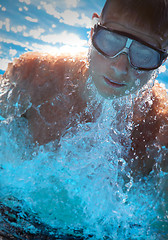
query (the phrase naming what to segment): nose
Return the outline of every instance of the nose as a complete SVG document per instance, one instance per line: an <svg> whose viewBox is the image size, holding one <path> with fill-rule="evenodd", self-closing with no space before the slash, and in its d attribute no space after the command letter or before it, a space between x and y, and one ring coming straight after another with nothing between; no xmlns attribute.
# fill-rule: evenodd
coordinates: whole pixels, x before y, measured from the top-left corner
<svg viewBox="0 0 168 240"><path fill-rule="evenodd" d="M128 72L129 66L130 66L128 57L127 53L121 53L121 54L116 57L117 58L112 59L111 65L111 69L113 69L117 75L126 75Z"/></svg>

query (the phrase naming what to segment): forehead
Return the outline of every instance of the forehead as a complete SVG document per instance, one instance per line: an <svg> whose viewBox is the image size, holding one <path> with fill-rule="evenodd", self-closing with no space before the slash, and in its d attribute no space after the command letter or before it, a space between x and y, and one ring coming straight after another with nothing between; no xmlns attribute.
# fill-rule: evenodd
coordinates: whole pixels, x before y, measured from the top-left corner
<svg viewBox="0 0 168 240"><path fill-rule="evenodd" d="M150 22L144 21L144 22L139 19L141 19L138 15L136 11L133 12L128 9L122 8L119 4L118 6L117 1L109 1L108 5L107 5L101 18L101 24L107 27L118 30L127 32L132 34L144 40L157 47L161 48L165 48L167 45L167 35L165 36L157 33L152 30L151 27Z"/></svg>

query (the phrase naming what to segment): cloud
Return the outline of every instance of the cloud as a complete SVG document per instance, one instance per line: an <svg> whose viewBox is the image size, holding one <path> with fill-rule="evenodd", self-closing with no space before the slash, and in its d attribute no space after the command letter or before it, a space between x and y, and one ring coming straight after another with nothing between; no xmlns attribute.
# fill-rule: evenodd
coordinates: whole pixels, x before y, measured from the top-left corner
<svg viewBox="0 0 168 240"><path fill-rule="evenodd" d="M26 11L30 10L25 6L24 5L24 10Z"/></svg>
<svg viewBox="0 0 168 240"><path fill-rule="evenodd" d="M10 30L10 19L8 18L6 18L5 21L6 22L0 21L0 28L1 30L4 25L5 27L7 32L11 31Z"/></svg>
<svg viewBox="0 0 168 240"><path fill-rule="evenodd" d="M33 3L38 7L36 8L41 9L41 7L43 7L47 13L56 17L57 18L59 18L60 11L66 9L72 8L76 8L77 6L80 1L81 0L61 0L63 1L55 0L57 1L49 0L41 0L39 4L39 1L38 1L33 0L35 1ZM59 9L59 13L57 10L55 9Z"/></svg>
<svg viewBox="0 0 168 240"><path fill-rule="evenodd" d="M0 28L1 30L4 24L4 22L2 21L0 21Z"/></svg>
<svg viewBox="0 0 168 240"><path fill-rule="evenodd" d="M3 6L1 10L3 11L6 11L6 8L4 7Z"/></svg>
<svg viewBox="0 0 168 240"><path fill-rule="evenodd" d="M25 37L32 37L36 39L40 39L41 34L45 32L45 30L44 29L39 27L40 28L33 29L28 32L24 32L23 35Z"/></svg>
<svg viewBox="0 0 168 240"><path fill-rule="evenodd" d="M48 13L50 15L54 16L56 18L60 19L60 14L57 10L56 12L54 5L53 7L53 4L48 4L45 2L42 1L40 2L44 9L45 9L46 13Z"/></svg>
<svg viewBox="0 0 168 240"><path fill-rule="evenodd" d="M82 26L88 28L92 27L91 26L91 19L86 16L86 15L82 13L81 16L80 16L78 12L69 10L65 10L62 14L61 12L61 17L60 22L62 22L69 25L74 26Z"/></svg>
<svg viewBox="0 0 168 240"><path fill-rule="evenodd" d="M7 32L10 32L11 31L15 33L21 32L26 30L26 26L24 25L11 26L11 22L9 18L6 18L5 21L0 21L0 29L2 29L4 25L4 27L5 27Z"/></svg>
<svg viewBox="0 0 168 240"><path fill-rule="evenodd" d="M71 8L72 7L76 8L78 4L80 1L81 0L65 0L66 6L67 8Z"/></svg>
<svg viewBox="0 0 168 240"><path fill-rule="evenodd" d="M6 25L6 31L9 32L10 30L10 19L8 18L6 18L5 27Z"/></svg>
<svg viewBox="0 0 168 240"><path fill-rule="evenodd" d="M30 50L30 46L28 46L28 45L18 41L12 39L8 39L6 38L0 37L0 42L5 42L3 43L11 44L23 47L24 48L29 48Z"/></svg>
<svg viewBox="0 0 168 240"><path fill-rule="evenodd" d="M36 23L38 22L38 19L34 18L34 19L28 16L27 16L24 18L28 21Z"/></svg>
<svg viewBox="0 0 168 240"><path fill-rule="evenodd" d="M55 3L48 3L41 1L40 3L46 12L47 14L51 15L56 18L60 20L61 23L64 23L71 26L77 26L89 28L91 27L91 19L84 14L85 13L80 14L76 11L68 10L63 11L62 13L57 11L56 8ZM69 5L67 6L76 6L79 1L78 0L74 1L65 0L67 5L68 3Z"/></svg>
<svg viewBox="0 0 168 240"><path fill-rule="evenodd" d="M31 1L29 0L19 0L19 2L23 3L27 3L25 4L29 5L31 4Z"/></svg>
<svg viewBox="0 0 168 240"><path fill-rule="evenodd" d="M85 46L87 45L87 41L85 40L81 40L78 35L77 35L73 33L68 33L67 31L63 31L63 32L59 34L54 34L44 35L41 37L41 41L42 40L45 42L54 44L59 43L66 44L72 46L77 46L77 47L81 46Z"/></svg>
<svg viewBox="0 0 168 240"><path fill-rule="evenodd" d="M13 26L11 27L11 31L15 33L21 32L26 30L26 26L24 24L23 26L19 25L17 26Z"/></svg>
<svg viewBox="0 0 168 240"><path fill-rule="evenodd" d="M9 62L10 62L12 61L6 58L2 58L4 59L0 59L0 69L4 71L5 71L7 67Z"/></svg>
<svg viewBox="0 0 168 240"><path fill-rule="evenodd" d="M159 73L162 73L166 71L166 67L167 66L163 65L159 67Z"/></svg>
<svg viewBox="0 0 168 240"><path fill-rule="evenodd" d="M13 58L17 53L16 49L11 49L10 48L9 53Z"/></svg>

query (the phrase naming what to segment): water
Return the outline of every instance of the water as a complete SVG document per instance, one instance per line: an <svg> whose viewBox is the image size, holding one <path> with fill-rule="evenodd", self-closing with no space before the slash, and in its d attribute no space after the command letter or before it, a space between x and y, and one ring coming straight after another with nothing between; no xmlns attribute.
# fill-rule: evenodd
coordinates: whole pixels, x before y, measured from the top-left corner
<svg viewBox="0 0 168 240"><path fill-rule="evenodd" d="M46 235L51 239L162 239L168 238L167 203L167 174L160 171L159 164L163 153L168 151L164 148L157 156L158 167L145 177L139 175L135 180L132 176L132 171L128 165L126 160L131 144L130 140L132 109L134 102L134 95L111 101L102 99L96 91L89 78L87 88L93 96L85 111L89 112L99 108L98 118L92 122L84 123L78 122L77 127L67 129L66 133L61 137L60 142L52 142L42 146L32 145L26 119L20 117L22 112L17 103L18 110L14 119L11 115L0 123L0 173L0 196L1 204L0 229L4 235L11 234L18 239L25 239L28 234L30 239L45 239ZM125 146L120 142L121 137Z"/></svg>

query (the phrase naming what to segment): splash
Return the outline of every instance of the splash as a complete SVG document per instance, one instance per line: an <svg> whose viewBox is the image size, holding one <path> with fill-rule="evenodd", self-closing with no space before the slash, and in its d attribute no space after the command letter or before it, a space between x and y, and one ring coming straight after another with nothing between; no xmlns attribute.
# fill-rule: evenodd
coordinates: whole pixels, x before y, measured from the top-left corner
<svg viewBox="0 0 168 240"><path fill-rule="evenodd" d="M17 84L13 82L13 83L8 80L10 79L4 78L0 76L0 83L1 81L0 90L0 121L2 121L6 119L12 119L15 117L21 117L23 113L25 113L27 109L31 107L31 105L30 96L23 90L18 91L17 87L16 86Z"/></svg>
<svg viewBox="0 0 168 240"><path fill-rule="evenodd" d="M78 122L77 126L69 128L61 138L58 147L56 142L52 142L43 146L32 146L26 119L15 118L11 118L1 122L0 127L1 134L0 149L0 182L2 187L0 188L1 212L0 220L1 224L1 231L7 233L14 231L15 236L21 239L24 239L23 235L17 229L21 229L27 233L44 235L47 234L51 237L62 236L81 236L90 239L159 239L160 237L167 236L166 207L164 192L164 188L167 182L167 175L160 171L156 174L153 170L148 177L140 177L138 181L134 181L131 170L128 165L126 160L131 144L130 136L132 127L131 119L133 112L134 96L128 96L120 99L106 100L100 96L89 78L85 89L90 95L90 101L85 110L86 113L97 112L95 119L93 115L92 122ZM21 110L17 116L20 116Z"/></svg>

